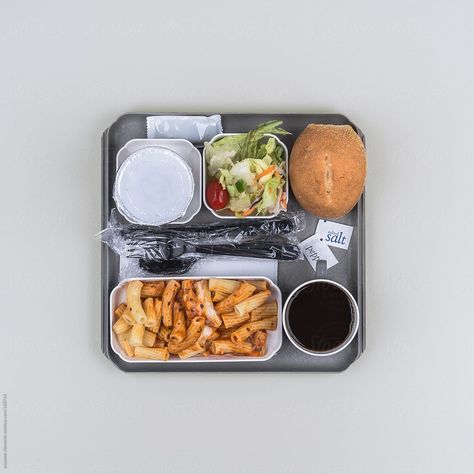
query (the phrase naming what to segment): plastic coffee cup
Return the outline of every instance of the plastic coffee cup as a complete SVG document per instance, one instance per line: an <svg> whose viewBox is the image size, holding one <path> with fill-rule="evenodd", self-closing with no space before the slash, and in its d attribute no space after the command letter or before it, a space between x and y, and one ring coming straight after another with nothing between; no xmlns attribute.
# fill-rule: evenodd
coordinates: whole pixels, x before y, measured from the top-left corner
<svg viewBox="0 0 474 474"><path fill-rule="evenodd" d="M283 311L284 315L283 322L285 331L292 344L301 351L312 356L323 357L333 355L342 351L352 342L358 331L360 322L360 315L357 303L350 291L341 284L327 279L327 262L319 259L316 266L316 279L308 281L294 289L285 302Z"/></svg>

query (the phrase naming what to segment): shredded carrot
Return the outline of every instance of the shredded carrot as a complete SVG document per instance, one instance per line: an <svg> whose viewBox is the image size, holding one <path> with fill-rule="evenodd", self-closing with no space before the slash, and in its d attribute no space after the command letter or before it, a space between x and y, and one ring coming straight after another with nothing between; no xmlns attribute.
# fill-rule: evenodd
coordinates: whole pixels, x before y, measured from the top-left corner
<svg viewBox="0 0 474 474"><path fill-rule="evenodd" d="M269 167L261 173L260 174L256 176L257 181L258 180L264 176L271 173L275 170L275 165L272 165Z"/></svg>
<svg viewBox="0 0 474 474"><path fill-rule="evenodd" d="M242 212L243 217L244 216L247 216L251 214L255 209L255 206L253 206L248 209Z"/></svg>

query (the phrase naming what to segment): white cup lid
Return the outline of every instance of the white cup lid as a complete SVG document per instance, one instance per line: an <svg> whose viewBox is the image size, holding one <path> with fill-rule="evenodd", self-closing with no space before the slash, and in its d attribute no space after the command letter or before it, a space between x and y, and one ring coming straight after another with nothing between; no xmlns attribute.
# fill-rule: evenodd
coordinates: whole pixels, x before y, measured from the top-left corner
<svg viewBox="0 0 474 474"><path fill-rule="evenodd" d="M191 169L177 153L167 148L156 146L151 146L136 151L127 158L117 172L113 196L120 213L130 222L143 225L161 225L176 220L184 214L191 201L194 190L194 182Z"/></svg>

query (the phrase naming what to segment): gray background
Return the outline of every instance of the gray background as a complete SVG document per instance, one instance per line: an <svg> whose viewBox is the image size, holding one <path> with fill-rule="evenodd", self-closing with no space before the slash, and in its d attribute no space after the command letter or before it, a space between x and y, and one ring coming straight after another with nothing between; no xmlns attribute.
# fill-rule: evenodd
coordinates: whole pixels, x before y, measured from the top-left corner
<svg viewBox="0 0 474 474"><path fill-rule="evenodd" d="M323 2L319 1L159 2L23 1L2 3L0 10L0 126L2 223L0 237L2 256L1 276L0 391L8 395L8 471L16 473L289 473L421 473L472 472L474 325L472 306L473 223L472 212L474 82L472 64L474 4L468 1L432 2ZM100 353L99 245L93 236L99 229L99 169L101 132L124 111L197 110L237 111L341 112L348 115L366 134L370 159L367 192L367 351L346 373L326 375L270 374L122 374Z"/></svg>

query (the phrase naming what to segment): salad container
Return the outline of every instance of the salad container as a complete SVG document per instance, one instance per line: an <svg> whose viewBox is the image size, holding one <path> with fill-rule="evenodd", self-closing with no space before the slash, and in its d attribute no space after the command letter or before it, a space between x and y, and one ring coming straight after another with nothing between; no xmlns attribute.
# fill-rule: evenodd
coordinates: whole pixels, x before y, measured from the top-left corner
<svg viewBox="0 0 474 474"><path fill-rule="evenodd" d="M119 356L122 361L128 364L173 364L239 362L263 362L272 358L280 348L282 344L282 297L280 289L268 277L258 276L240 276L224 277L220 276L216 277L209 276L201 277L191 277L182 277L132 278L123 280L111 291L110 298L109 326L111 347L115 354ZM269 301L275 300L277 303L277 326L276 330L267 332L268 336L267 343L267 353L261 357L253 357L242 355L233 355L229 354L223 355L196 356L186 359L181 359L178 357L171 357L168 361L154 360L146 360L127 356L121 348L112 329L114 321L114 309L122 303L125 303L126 296L126 286L128 282L135 280L154 282L161 281L169 281L172 279L177 281L210 279L211 278L242 280L265 280L269 289L272 294Z"/></svg>
<svg viewBox="0 0 474 474"><path fill-rule="evenodd" d="M207 200L206 193L208 182L212 179L209 175L207 168L206 155L205 149L203 152L203 187L202 185L203 194L202 198L205 206L213 215L219 219L240 219L248 217L239 217L234 215L233 211L227 210L223 210L221 211L213 209ZM288 172L288 150L285 144L274 134L266 134L263 136L274 138L277 144L282 147L284 155L285 171L287 175ZM254 219L269 219L275 217L280 211L279 212L265 215L249 215L248 218ZM222 133L215 136L209 143L210 144L226 136L242 135L242 133ZM288 176L286 176L283 192L286 194L287 202L287 206L289 197Z"/></svg>

